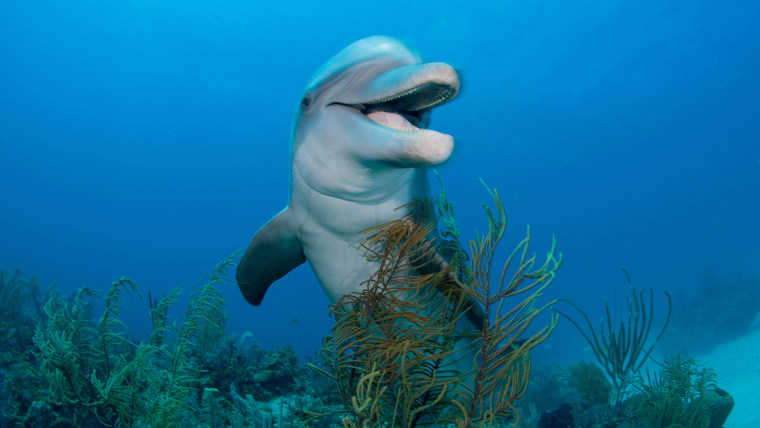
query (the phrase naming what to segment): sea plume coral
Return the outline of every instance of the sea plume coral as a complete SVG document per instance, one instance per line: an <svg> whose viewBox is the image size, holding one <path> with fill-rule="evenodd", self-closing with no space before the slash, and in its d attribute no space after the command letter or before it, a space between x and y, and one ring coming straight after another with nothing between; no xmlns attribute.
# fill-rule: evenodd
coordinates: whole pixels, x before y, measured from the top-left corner
<svg viewBox="0 0 760 428"><path fill-rule="evenodd" d="M455 425L460 426L490 426L507 421L516 424L519 416L513 402L525 393L530 369L529 351L547 338L556 324L557 317L553 315L548 324L532 335L526 335L527 328L548 305L537 306L537 299L552 281L561 261L561 255L555 255L554 244L542 264L529 251L530 235L517 245L492 284L492 269L495 251L505 232L506 216L498 192L492 191L496 212L486 208L489 233L471 242L472 259L468 266L456 239L458 235L452 205L441 191L436 206L443 224L441 249L437 249L432 237L437 226L432 201L417 202L417 209L410 215L368 231L369 238L363 246L368 258L378 261L379 270L365 283L366 289L345 296L330 309L336 320L331 336L326 337L321 355L328 365L321 372L335 380L348 409L343 421L345 426L377 426L382 423L403 427ZM436 257L435 253L456 254L443 269L430 271L428 264ZM468 316L479 311L484 314L482 326L466 329Z"/></svg>
<svg viewBox="0 0 760 428"><path fill-rule="evenodd" d="M668 300L667 315L659 334L650 344L648 339L651 331L654 317L653 291L648 289L648 299L645 299L646 289L638 292L631 286L629 290L630 296L627 302L627 319L616 322L610 312L609 303L605 300L605 316L601 321L599 331L595 330L588 316L579 306L568 300L563 300L578 311L588 327L587 333L576 320L556 308L555 311L560 314L571 322L582 335L589 345L599 363L603 367L613 386L613 401L619 402L626 396L630 387L644 364L649 358L655 346L659 341L667 328L671 312L671 298L667 291L663 292Z"/></svg>

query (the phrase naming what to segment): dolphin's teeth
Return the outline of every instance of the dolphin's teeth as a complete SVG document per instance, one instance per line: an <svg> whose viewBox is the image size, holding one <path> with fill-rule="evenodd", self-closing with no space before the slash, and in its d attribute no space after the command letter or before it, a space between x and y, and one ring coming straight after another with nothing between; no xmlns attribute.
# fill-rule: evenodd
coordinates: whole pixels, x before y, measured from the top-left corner
<svg viewBox="0 0 760 428"><path fill-rule="evenodd" d="M374 104L378 104L390 102L399 99L412 93L414 93L411 91L407 93L404 93L372 101L367 103L367 104L371 105Z"/></svg>
<svg viewBox="0 0 760 428"><path fill-rule="evenodd" d="M456 91L453 88L435 84L424 84L406 91L382 98L366 102L365 105L373 105L393 102L404 98L408 98L408 104L403 106L403 109L409 111L417 111L431 108L446 101L452 97ZM400 102L404 105L404 100Z"/></svg>
<svg viewBox="0 0 760 428"><path fill-rule="evenodd" d="M383 124L380 124L391 129L402 132L410 132L421 129L412 125L412 127L410 128L399 128Z"/></svg>
<svg viewBox="0 0 760 428"><path fill-rule="evenodd" d="M406 108L407 110L412 111L424 110L441 103L449 97L446 95L440 95L432 99L431 99L424 103L419 103L412 106Z"/></svg>

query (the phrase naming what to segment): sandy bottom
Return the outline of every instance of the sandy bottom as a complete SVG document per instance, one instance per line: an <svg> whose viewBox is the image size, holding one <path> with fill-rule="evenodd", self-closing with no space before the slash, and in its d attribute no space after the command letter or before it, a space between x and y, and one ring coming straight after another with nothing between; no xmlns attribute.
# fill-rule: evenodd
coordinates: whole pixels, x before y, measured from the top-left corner
<svg viewBox="0 0 760 428"><path fill-rule="evenodd" d="M720 346L710 353L696 358L708 367L714 369L717 375L717 385L732 395L735 401L734 407L725 425L726 428L755 428L760 427L760 328L756 328L753 332L742 338L734 340Z"/></svg>

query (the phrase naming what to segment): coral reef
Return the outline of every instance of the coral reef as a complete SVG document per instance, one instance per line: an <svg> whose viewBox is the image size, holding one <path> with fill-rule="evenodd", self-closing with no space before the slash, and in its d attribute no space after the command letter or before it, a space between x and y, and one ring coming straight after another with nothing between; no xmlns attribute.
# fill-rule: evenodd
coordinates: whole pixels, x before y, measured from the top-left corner
<svg viewBox="0 0 760 428"><path fill-rule="evenodd" d="M0 426L13 426L15 419L15 415L38 411L39 405L34 409L35 392L42 388L35 369L37 361L33 351L35 347L33 341L35 329L42 309L40 303L40 288L35 277L27 280L21 270L10 271L0 270L0 416Z"/></svg>
<svg viewBox="0 0 760 428"><path fill-rule="evenodd" d="M565 366L537 368L527 394L519 403L521 408L540 408L540 416L537 422L532 419L519 426L524 427L643 428L658 427L721 428L727 419L733 407L733 398L725 391L717 387L716 378L712 370L681 354L674 354L662 361L660 370L653 373L649 371L638 372L631 381L631 391L620 401L613 401L612 387L601 368L590 362L573 362Z"/></svg>
<svg viewBox="0 0 760 428"><path fill-rule="evenodd" d="M562 373L562 377L570 388L576 391L580 394L580 398L588 405L605 405L609 404L613 389L604 372L596 365L592 363L584 361L577 361L564 366Z"/></svg>
<svg viewBox="0 0 760 428"><path fill-rule="evenodd" d="M529 253L530 234L512 251L499 275L492 275L493 256L505 230L505 214L497 193L492 192L497 210L486 209L489 232L470 244L471 259L460 245L452 205L442 192L436 203L420 202L416 214L370 231L363 250L381 266L362 293L351 294L330 309L337 322L320 355L312 360L308 371L289 348L263 350L248 332L233 337L225 333L225 309L220 287L233 263L229 257L193 289L181 323L167 315L183 291L179 287L157 300L149 292L147 302L152 328L150 336L138 341L120 318L123 299L143 299L137 283L123 276L103 292L84 287L72 295L60 295L54 286L42 293L38 282L19 271L0 271L0 426L98 427L102 426L273 427L397 426L646 427L720 428L734 405L730 395L718 387L713 372L679 353L664 360L658 373L641 373L662 333L651 342L653 295L631 289L626 322L611 320L609 309L598 332L578 306L588 329L580 329L596 354L598 364L577 361L564 367L532 369L529 351L546 339L556 324L556 316L537 328L530 326L555 300L539 306L537 300L552 281L561 259L552 248L543 263ZM748 324L756 302L740 302L728 297L718 303L729 315L694 306L692 314L705 312L697 326L714 325L706 334L722 336L727 322ZM442 270L419 269L431 261L434 250L449 262ZM469 315L483 308L483 326L467 330ZM694 302L715 300L718 286L709 286ZM695 330L676 316L673 321L687 339ZM728 290L742 290L755 284L751 278L738 280ZM441 228L432 218L434 208L442 224Z"/></svg>
<svg viewBox="0 0 760 428"><path fill-rule="evenodd" d="M0 321L7 322L24 318L28 318L27 310L34 309L37 316L41 311L41 306L39 300L39 285L36 277L25 279L22 271L17 269L12 272L3 270L0 270Z"/></svg>
<svg viewBox="0 0 760 428"><path fill-rule="evenodd" d="M210 277L195 287L181 324L170 323L166 314L182 292L178 287L159 300L148 298L153 332L144 342L130 338L127 326L119 319L123 297L142 298L137 284L127 277L114 282L105 294L84 287L73 296L60 296L52 286L41 300L35 279L25 280L22 272L0 271L2 295L9 307L0 318L0 426L100 427L110 426L303 427L308 417L303 408L337 404L315 397L308 381L309 371L298 363L292 350L285 348L264 352L247 333L235 338L224 334L225 310L219 287L232 263L231 258L219 264ZM104 308L99 317L93 319L92 308L97 300ZM268 380L260 383L263 372ZM315 427L328 425L310 424Z"/></svg>
<svg viewBox="0 0 760 428"><path fill-rule="evenodd" d="M760 313L760 278L753 276L734 275L728 276L720 276L713 274L703 274L699 285L679 293L673 312L672 333L668 339L675 349L684 349L693 354L708 352L718 345L748 333Z"/></svg>
<svg viewBox="0 0 760 428"><path fill-rule="evenodd" d="M599 365L583 362L576 362L554 372L554 378L537 376L533 381L541 381L544 385L533 386L530 391L560 391L564 398L555 410L543 411L538 427L578 426L583 427L671 427L720 428L733 408L733 400L727 392L717 388L715 375L712 371L699 365L696 360L677 353L665 359L658 373L642 372L643 363L651 359L652 352L665 331L671 313L671 298L667 292L668 310L662 329L654 340L648 341L653 322L653 294L650 288L647 300L644 292L638 292L631 286L627 306L627 320L613 321L607 302L599 331L595 330L589 318L583 310L572 302L566 301L581 314L587 329L564 313L556 310L578 329L593 351ZM528 400L543 400L540 396L530 395Z"/></svg>
<svg viewBox="0 0 760 428"><path fill-rule="evenodd" d="M442 193L436 206L444 223L437 251L447 259L442 268L428 273L423 268L433 257L436 245L427 239L436 227L431 203L420 203L419 218L407 218L371 231L364 249L379 261L380 271L367 281L367 291L349 296L331 309L336 318L336 329L325 341L325 352L310 364L318 373L331 373L333 382L303 368L290 348L263 351L247 332L235 338L224 333L225 311L220 289L233 262L231 257L219 264L210 276L192 289L190 301L179 324L168 315L183 290L177 287L158 300L148 293L147 303L152 329L150 336L142 340L131 337L121 315L123 299L144 300L136 282L123 276L103 292L86 287L71 296L60 295L53 286L42 298L36 281L24 279L23 273L0 271L0 345L0 407L4 426L104 426L315 427L358 424L417 426L433 423L494 426L516 422L520 415L513 404L525 391L530 370L529 351L545 339L556 325L556 317L530 335L525 334L532 321L548 307L535 304L560 264L553 247L543 263L529 253L529 234L508 258L495 288L491 288L491 263L505 229L505 215L498 194L493 191L497 212L486 209L489 233L471 244L472 262L459 243L452 205ZM473 330L461 330L466 318L484 323ZM307 409L329 409L329 414L316 419Z"/></svg>
<svg viewBox="0 0 760 428"><path fill-rule="evenodd" d="M640 393L632 396L625 402L625 414L647 426L710 428L721 428L733 406L733 401L726 392L717 388L715 375L711 370L700 366L694 358L686 358L680 354L674 354L664 360L661 370L653 375L647 375L646 380L641 377L635 384Z"/></svg>

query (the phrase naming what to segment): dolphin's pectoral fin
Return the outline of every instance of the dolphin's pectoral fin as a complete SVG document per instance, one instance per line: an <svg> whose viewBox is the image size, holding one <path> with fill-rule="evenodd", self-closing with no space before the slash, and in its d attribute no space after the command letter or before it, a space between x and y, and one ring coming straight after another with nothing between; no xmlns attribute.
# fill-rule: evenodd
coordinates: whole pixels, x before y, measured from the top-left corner
<svg viewBox="0 0 760 428"><path fill-rule="evenodd" d="M428 241L424 241L423 245L427 247L427 251L423 251L423 256L420 260L421 264L417 269L421 274L429 274L439 272L448 268L449 264L443 254L435 248L433 244ZM483 330L485 323L485 315L483 309L475 298L468 294L463 309L465 311L464 315L477 330ZM451 282L456 283L455 273L450 270Z"/></svg>
<svg viewBox="0 0 760 428"><path fill-rule="evenodd" d="M241 259L236 272L236 277L240 290L247 301L257 307L261 302L265 293L270 285L306 260L301 243L297 235L297 227L289 210L285 209L264 225L254 236L247 250Z"/></svg>

